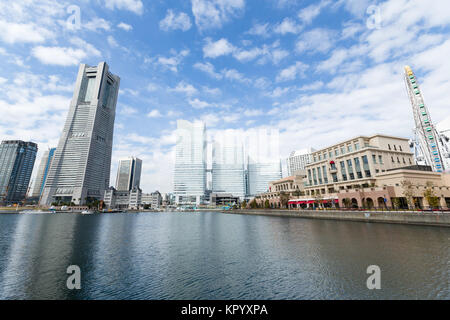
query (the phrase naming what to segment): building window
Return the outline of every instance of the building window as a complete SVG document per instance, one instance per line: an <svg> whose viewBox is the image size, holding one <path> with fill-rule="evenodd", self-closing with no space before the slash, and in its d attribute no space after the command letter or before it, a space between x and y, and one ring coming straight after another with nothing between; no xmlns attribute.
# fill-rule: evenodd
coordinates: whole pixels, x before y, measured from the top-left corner
<svg viewBox="0 0 450 320"><path fill-rule="evenodd" d="M392 163L395 163L394 157L392 155L391 157Z"/></svg>
<svg viewBox="0 0 450 320"><path fill-rule="evenodd" d="M343 161L340 162L341 168L341 172L343 180L343 181L347 181L347 175L346 173L345 162Z"/></svg>
<svg viewBox="0 0 450 320"><path fill-rule="evenodd" d="M341 153L342 155L345 154L345 147L341 147L340 150L341 148Z"/></svg>
<svg viewBox="0 0 450 320"><path fill-rule="evenodd" d="M337 149L335 149L335 156L338 156L339 154L339 150Z"/></svg>
<svg viewBox="0 0 450 320"><path fill-rule="evenodd" d="M353 146L349 145L347 147L348 152L352 152L353 150L352 151L352 147Z"/></svg>
<svg viewBox="0 0 450 320"><path fill-rule="evenodd" d="M372 155L373 163L376 164L377 164L376 155Z"/></svg>
<svg viewBox="0 0 450 320"><path fill-rule="evenodd" d="M379 155L379 163L382 164L383 164L383 159L381 155Z"/></svg>
<svg viewBox="0 0 450 320"><path fill-rule="evenodd" d="M391 147L389 143L388 145L388 149L391 150Z"/></svg>
<svg viewBox="0 0 450 320"><path fill-rule="evenodd" d="M395 151L397 151L397 149L395 145L393 146Z"/></svg>
<svg viewBox="0 0 450 320"><path fill-rule="evenodd" d="M351 180L354 180L355 178L353 171L353 167L351 159L349 159L348 161L347 159L347 164L349 176Z"/></svg>
<svg viewBox="0 0 450 320"><path fill-rule="evenodd" d="M399 150L402 151L403 151L401 146L399 146Z"/></svg>
<svg viewBox="0 0 450 320"><path fill-rule="evenodd" d="M355 151L359 150L359 143L355 143L354 147L355 145Z"/></svg>

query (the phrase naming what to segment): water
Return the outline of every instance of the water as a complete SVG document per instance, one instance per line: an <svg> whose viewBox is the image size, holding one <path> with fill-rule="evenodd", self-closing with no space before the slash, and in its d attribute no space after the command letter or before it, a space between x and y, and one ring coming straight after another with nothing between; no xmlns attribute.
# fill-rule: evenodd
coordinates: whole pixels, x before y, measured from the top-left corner
<svg viewBox="0 0 450 320"><path fill-rule="evenodd" d="M258 216L231 215L212 213L153 213L86 215L64 214L0 214L0 299L450 299L449 279L450 241L450 229L446 228L301 219ZM69 265L78 265L81 269L82 289L70 291L66 286L66 270ZM381 290L368 290L366 286L367 275L366 270L369 265L378 265L381 269Z"/></svg>

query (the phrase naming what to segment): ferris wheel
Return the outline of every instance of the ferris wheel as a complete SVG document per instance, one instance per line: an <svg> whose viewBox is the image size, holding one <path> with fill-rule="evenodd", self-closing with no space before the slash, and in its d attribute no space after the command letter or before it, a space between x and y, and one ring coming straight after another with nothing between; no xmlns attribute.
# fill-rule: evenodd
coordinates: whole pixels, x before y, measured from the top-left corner
<svg viewBox="0 0 450 320"><path fill-rule="evenodd" d="M413 147L417 164L428 165L436 172L444 172L446 169L444 159L449 158L449 152L448 147L444 140L446 137L441 133L437 131L433 123L428 109L425 104L422 92L421 91L417 79L410 66L405 66L405 73L404 78L409 98L412 106L415 123L414 134L414 138L411 142L411 147Z"/></svg>

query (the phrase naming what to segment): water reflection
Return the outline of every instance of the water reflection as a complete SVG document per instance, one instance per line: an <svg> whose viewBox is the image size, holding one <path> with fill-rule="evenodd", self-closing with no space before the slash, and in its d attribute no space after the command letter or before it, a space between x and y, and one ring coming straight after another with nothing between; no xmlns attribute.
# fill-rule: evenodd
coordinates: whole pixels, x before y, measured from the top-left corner
<svg viewBox="0 0 450 320"><path fill-rule="evenodd" d="M72 215L65 214L49 215L0 215L0 287L0 299L254 299L398 299L403 298L450 299L448 269L450 232L448 228L426 227L255 216L227 215L216 213L142 213L138 214ZM379 265L382 272L382 290L372 291L366 288L366 268L371 264ZM67 267L73 264L80 266L82 274L82 289L71 291L66 288Z"/></svg>

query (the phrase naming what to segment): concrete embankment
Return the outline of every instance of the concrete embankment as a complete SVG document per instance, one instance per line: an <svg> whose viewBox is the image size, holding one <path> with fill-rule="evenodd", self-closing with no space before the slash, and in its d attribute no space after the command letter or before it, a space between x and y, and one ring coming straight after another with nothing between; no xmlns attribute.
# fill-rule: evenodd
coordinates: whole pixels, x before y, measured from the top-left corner
<svg viewBox="0 0 450 320"><path fill-rule="evenodd" d="M406 211L402 212L398 211L382 212L378 211L349 211L327 210L319 210L315 211L311 210L283 210L261 209L248 209L244 210L223 211L223 213L232 214L261 215L283 217L290 217L316 219L368 222L405 224L446 227L450 227L450 212L413 212Z"/></svg>

